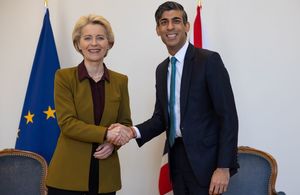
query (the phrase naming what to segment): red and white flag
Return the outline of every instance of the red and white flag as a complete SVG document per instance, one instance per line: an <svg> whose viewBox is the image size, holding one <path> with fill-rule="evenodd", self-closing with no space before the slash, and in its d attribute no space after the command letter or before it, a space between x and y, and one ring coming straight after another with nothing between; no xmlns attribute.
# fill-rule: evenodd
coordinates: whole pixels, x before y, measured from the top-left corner
<svg viewBox="0 0 300 195"><path fill-rule="evenodd" d="M167 146L168 142L165 142L165 145L162 160L159 177L159 184L158 182L159 191L160 195L171 195L173 194L172 189L172 185L170 179L169 168L168 159Z"/></svg>
<svg viewBox="0 0 300 195"><path fill-rule="evenodd" d="M173 195L172 186L170 179L169 169L168 158L168 154L166 150L166 147L168 146L165 145L164 151L162 159L161 167L160 172L158 185L159 189L159 194L162 195ZM196 16L194 22L194 27L193 40L194 46L198 48L202 48L202 32L201 13L202 6L201 5L201 1L198 2ZM168 142L165 143L168 144Z"/></svg>
<svg viewBox="0 0 300 195"><path fill-rule="evenodd" d="M198 6L197 4L197 9L196 16L194 22L194 32L193 36L194 40L193 39L194 45L197 48L201 48L203 47L202 36L202 30L201 13L202 6L200 2L200 0Z"/></svg>

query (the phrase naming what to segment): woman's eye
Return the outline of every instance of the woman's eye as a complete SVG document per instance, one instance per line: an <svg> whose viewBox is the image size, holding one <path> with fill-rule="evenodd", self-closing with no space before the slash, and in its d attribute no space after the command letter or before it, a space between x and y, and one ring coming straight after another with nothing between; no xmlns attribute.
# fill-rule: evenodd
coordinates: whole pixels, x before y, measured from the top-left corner
<svg viewBox="0 0 300 195"><path fill-rule="evenodd" d="M89 41L93 39L90 37L84 37L85 42L86 41Z"/></svg>

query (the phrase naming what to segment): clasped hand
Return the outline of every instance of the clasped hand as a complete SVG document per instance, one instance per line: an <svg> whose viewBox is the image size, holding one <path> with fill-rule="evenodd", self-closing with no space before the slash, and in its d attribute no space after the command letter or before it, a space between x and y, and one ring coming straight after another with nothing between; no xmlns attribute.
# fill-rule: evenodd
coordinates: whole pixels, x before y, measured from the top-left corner
<svg viewBox="0 0 300 195"><path fill-rule="evenodd" d="M135 137L135 131L131 128L118 123L114 124L112 124L108 129L106 138L107 142L111 143L115 145L119 146L123 145L127 143L133 138Z"/></svg>

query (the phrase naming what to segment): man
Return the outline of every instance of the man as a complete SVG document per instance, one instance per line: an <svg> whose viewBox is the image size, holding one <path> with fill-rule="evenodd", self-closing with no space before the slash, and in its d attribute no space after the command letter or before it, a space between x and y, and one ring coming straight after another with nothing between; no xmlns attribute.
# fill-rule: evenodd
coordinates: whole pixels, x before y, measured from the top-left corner
<svg viewBox="0 0 300 195"><path fill-rule="evenodd" d="M183 7L176 2L168 1L159 6L155 14L156 24L156 30L158 35L166 46L170 56L158 65L156 72L156 98L155 109L152 118L133 128L129 128L118 124L113 125L109 128L119 132L124 132L121 139L121 135L111 142L120 142L124 143L128 142L127 137L131 138L136 137L137 144L141 146L166 130L168 145L167 143L169 157L170 173L173 189L175 195L212 195L221 194L227 190L230 175L236 173L238 167L237 156L238 120L232 91L228 74L218 53L202 49L197 49L187 41L187 34L190 28L186 13Z"/></svg>

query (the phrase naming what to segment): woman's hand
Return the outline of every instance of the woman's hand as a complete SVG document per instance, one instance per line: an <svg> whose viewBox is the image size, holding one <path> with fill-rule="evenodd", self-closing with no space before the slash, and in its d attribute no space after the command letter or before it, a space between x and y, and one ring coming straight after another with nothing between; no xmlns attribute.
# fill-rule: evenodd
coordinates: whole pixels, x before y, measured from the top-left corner
<svg viewBox="0 0 300 195"><path fill-rule="evenodd" d="M111 155L114 150L114 145L110 143L104 143L100 145L99 145L96 150L96 151L93 156L96 158L102 160L100 159L105 159Z"/></svg>

